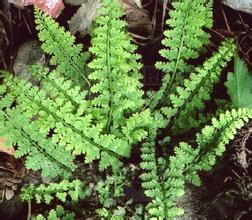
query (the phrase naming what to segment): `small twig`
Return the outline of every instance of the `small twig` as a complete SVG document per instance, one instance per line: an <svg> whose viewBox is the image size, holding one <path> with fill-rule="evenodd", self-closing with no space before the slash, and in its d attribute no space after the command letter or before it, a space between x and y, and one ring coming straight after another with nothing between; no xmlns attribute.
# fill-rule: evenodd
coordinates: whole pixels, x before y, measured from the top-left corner
<svg viewBox="0 0 252 220"><path fill-rule="evenodd" d="M32 33L29 25L25 16L22 14L22 16L24 20L26 26L31 36Z"/></svg>
<svg viewBox="0 0 252 220"><path fill-rule="evenodd" d="M7 67L4 56L1 56L1 59L3 63L4 67L4 69L7 69Z"/></svg>
<svg viewBox="0 0 252 220"><path fill-rule="evenodd" d="M156 0L155 5L154 11L153 14L151 24L152 22L153 27L153 31L155 31L156 25L157 10L157 0Z"/></svg>
<svg viewBox="0 0 252 220"><path fill-rule="evenodd" d="M21 15L21 11L22 10L18 9L18 20L20 21L22 16Z"/></svg>
<svg viewBox="0 0 252 220"><path fill-rule="evenodd" d="M129 32L129 36L130 35L135 38L137 38L143 40L148 40L152 38L145 37L137 34L136 34Z"/></svg>
<svg viewBox="0 0 252 220"><path fill-rule="evenodd" d="M148 6L152 3L152 0L149 1L143 5L143 9L144 8Z"/></svg>
<svg viewBox="0 0 252 220"><path fill-rule="evenodd" d="M226 37L217 31L212 28L208 29L223 39L226 39Z"/></svg>
<svg viewBox="0 0 252 220"><path fill-rule="evenodd" d="M241 177L241 176L238 175L237 172L236 172L233 170L230 171L233 172L237 178L238 179L242 178Z"/></svg>
<svg viewBox="0 0 252 220"><path fill-rule="evenodd" d="M30 220L31 218L31 201L28 201L28 207L27 220Z"/></svg>
<svg viewBox="0 0 252 220"><path fill-rule="evenodd" d="M154 96L156 93L154 90L153 92L147 103L144 105L141 111L141 113L147 108L150 102L154 97Z"/></svg>
<svg viewBox="0 0 252 220"><path fill-rule="evenodd" d="M131 40L135 43L139 45L144 46L148 45L153 44L161 39L159 38L161 37L152 38L154 37L148 37L140 36L140 35L129 32L129 35L133 37L132 38ZM137 41L137 39L146 41L148 42L144 43Z"/></svg>
<svg viewBox="0 0 252 220"><path fill-rule="evenodd" d="M221 9L225 22L227 28L229 32L232 32L227 19L225 12L221 6Z"/></svg>
<svg viewBox="0 0 252 220"><path fill-rule="evenodd" d="M0 169L6 170L13 173L16 172L12 170L2 166L0 166Z"/></svg>
<svg viewBox="0 0 252 220"><path fill-rule="evenodd" d="M165 21L166 10L168 2L168 0L164 0L163 3L163 8L162 17L162 21L161 30L163 34L163 30Z"/></svg>
<svg viewBox="0 0 252 220"><path fill-rule="evenodd" d="M241 15L239 14L238 14L241 21L241 23L244 27L244 28L248 34L249 31L246 26Z"/></svg>

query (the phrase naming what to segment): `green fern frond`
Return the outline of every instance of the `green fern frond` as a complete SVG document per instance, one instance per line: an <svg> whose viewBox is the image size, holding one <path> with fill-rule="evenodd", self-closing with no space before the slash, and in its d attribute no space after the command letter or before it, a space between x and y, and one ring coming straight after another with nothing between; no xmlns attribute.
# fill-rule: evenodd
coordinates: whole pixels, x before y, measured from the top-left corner
<svg viewBox="0 0 252 220"><path fill-rule="evenodd" d="M140 165L145 172L140 176L143 182L142 185L145 191L146 196L151 197L151 202L146 206L150 219L167 219L176 217L183 214L183 209L176 207L176 199L184 194L184 186L185 182L184 171L186 165L192 162L196 155L192 148L186 143L181 143L179 147L175 148L175 155L170 157L169 161L161 158L157 159L155 156L154 143L144 143L141 149L142 154L141 155L142 161Z"/></svg>
<svg viewBox="0 0 252 220"><path fill-rule="evenodd" d="M73 162L74 158L70 153L56 144L49 141L46 137L47 133L43 132L24 114L20 108L11 107L16 103L15 95L16 95L13 91L9 91L10 81L7 81L5 84L0 86L0 109L1 107L0 116L0 122L1 136L8 134L8 140L7 146L13 146L17 145L20 147L15 151L15 156L18 157L26 156L26 167L29 169L38 170L42 169L42 175L51 178L53 178L58 175L69 177L74 171L76 167ZM65 160L64 164L60 161ZM57 150L57 154L53 153Z"/></svg>
<svg viewBox="0 0 252 220"><path fill-rule="evenodd" d="M78 85L82 85L86 88L91 86L89 81L86 76L87 72L85 67L86 65L85 63L88 57L87 53L82 53L82 46L74 44L74 36L64 30L64 28L59 26L53 19L41 11L35 6L35 19L36 27L38 31L38 36L41 42L42 42L42 46L41 46L45 53L52 55L50 62L53 65L57 65L57 71L63 74L67 77L75 81Z"/></svg>
<svg viewBox="0 0 252 220"><path fill-rule="evenodd" d="M120 163L118 160L121 157L125 157L129 156L129 150L127 142L122 139L118 138L111 134L107 135L105 134L101 134L104 126L103 124L92 124L92 115L88 114L82 115L84 109L80 106L76 111L75 107L64 96L58 97L50 97L49 91L45 91L21 79L14 77L14 78L10 75L5 75L5 84L10 93L16 97L15 100L19 110L19 114L27 118L27 121L31 121L36 131L44 133L43 138L50 135L50 140L52 144L70 152L74 155L85 155L85 162L89 163L96 159L100 159L102 150L107 154L106 166L104 164L104 159L102 167L113 166L118 167ZM110 160L116 161L114 164L110 164Z"/></svg>
<svg viewBox="0 0 252 220"><path fill-rule="evenodd" d="M8 144L15 147L16 157L26 158L26 168L39 171L51 180L56 177L60 181L64 178L62 182L39 186L31 185L22 190L22 198L30 202L34 198L39 202L44 201L48 204L57 200L68 206L70 197L74 205L81 199L96 194L101 206L96 212L100 217L117 218L115 213L127 209L113 210L118 204L117 199L124 195L124 186L129 184L128 173L134 169L123 169L124 161L131 156L132 147L138 147L137 143L141 142L141 160L140 167L142 172L140 176L145 194L149 199L143 219L173 219L183 214L183 209L177 206L178 198L184 195L187 181L200 186L199 171L209 171L225 151L226 146L236 133L252 116L252 109L235 109L222 113L231 106L227 102L221 101L223 108L217 110L215 114L219 114L219 119L212 118L212 113L205 116L205 102L209 100L214 84L218 82L222 71L233 56L235 48L231 40L225 41L214 55L205 61L202 67L194 68L188 64L189 59L198 58L208 41L209 35L202 29L212 27L212 0L184 0L172 2L174 9L170 13L170 18L167 22L171 29L165 32L164 48L160 53L166 62L157 62L157 68L165 72L161 90L145 106L141 81L139 55L135 53L136 47L130 43L130 39L125 31L126 23L120 19L123 15L120 3L116 0L102 0L102 6L99 10L90 50L93 58L88 67L85 63L87 57L79 45L74 45L74 38L54 21L36 8L35 13L37 27L44 51L52 55L51 64L56 65L56 69L51 71L43 66L35 65L30 68L30 73L35 79L30 82L7 73L0 74L0 136L8 136ZM84 183L78 180L68 181L78 177L75 160L82 158L86 165L97 161L99 171L109 169L102 173L108 177L105 181L99 181L92 192L84 187ZM196 136L196 147L180 141L178 146L173 135L182 134L195 128L199 128L212 119L212 124L204 127ZM75 219L74 213L70 213L61 206L57 207L44 215L49 219ZM38 215L36 219L47 219L42 215ZM87 76L86 67L90 68L90 72ZM171 149L167 149L168 144ZM97 166L93 166L95 171Z"/></svg>
<svg viewBox="0 0 252 220"><path fill-rule="evenodd" d="M212 120L212 124L204 127L201 132L197 134L197 140L196 138L197 146L194 150L191 146L191 149L194 153L194 157L191 163L185 167L184 172L185 180L194 184L199 187L200 183L200 179L198 175L198 171L207 171L211 170L216 163L218 158L222 156L226 149L226 146L229 144L230 140L233 140L235 135L239 129L243 127L245 123L252 119L252 109L240 108L238 109L233 109L220 114L218 119L214 118Z"/></svg>
<svg viewBox="0 0 252 220"><path fill-rule="evenodd" d="M183 209L179 208L176 204L176 200L180 197L184 195L185 191L184 192L184 187L186 179L185 178L185 174L184 170L186 169L189 164L193 163L195 158L197 155L197 151L194 151L189 144L182 142L174 149L175 155L169 157L169 163L165 163L170 165L165 170L165 171L163 175L164 185L164 189L166 198L167 206L167 217L169 218L173 218L181 215L184 213Z"/></svg>
<svg viewBox="0 0 252 220"><path fill-rule="evenodd" d="M136 113L134 114L126 120L126 124L122 127L122 131L123 135L125 135L126 138L129 143L132 144L139 142L148 137L149 133L149 132L147 131L157 124L152 122L153 119L149 110L146 110L140 113Z"/></svg>
<svg viewBox="0 0 252 220"><path fill-rule="evenodd" d="M155 96L155 98L151 101L150 106L153 110L160 100L167 103L168 96L172 88L177 85L176 79L182 76L181 74L186 72L190 69L186 62L190 59L198 57L202 49L209 41L209 34L204 31L203 28L210 28L212 25L212 7L213 1L203 0L184 0L172 3L174 9L169 13L170 17L166 23L171 27L164 32L165 37L161 43L166 47L160 51L161 56L165 58L166 62L157 62L156 67L165 73L162 83L162 86Z"/></svg>
<svg viewBox="0 0 252 220"><path fill-rule="evenodd" d="M241 129L247 121L252 118L252 110L245 108L239 108L238 110L234 109L230 111L226 111L226 113L221 113L218 120L215 118L212 119L212 125L206 127L198 134L196 139L198 147L199 154L196 159L195 166L194 170L203 170L207 171L211 169L215 163L217 158L223 155L225 151L225 147L230 141L234 139L237 130Z"/></svg>
<svg viewBox="0 0 252 220"><path fill-rule="evenodd" d="M46 139L46 134L39 131L36 125L23 116L21 112L15 108L7 109L5 113L3 110L0 114L0 126L8 135L8 142L11 147L17 145L19 146L15 153L15 157L19 158L25 156L26 158L26 167L35 171L40 170L42 171L42 175L51 179L57 176L61 176L66 178L72 175L76 167L73 162L74 158L72 154L59 146L53 143ZM64 160L64 163L60 162Z"/></svg>
<svg viewBox="0 0 252 220"><path fill-rule="evenodd" d="M53 205L52 201L55 200L65 203L68 201L71 201L71 203L77 202L81 199L85 199L88 196L90 196L91 192L88 188L85 187L83 182L77 179L72 181L64 180L58 183L51 183L47 185L43 184L38 185L30 184L22 188L20 197L24 201L30 202L34 199L37 204L42 203L42 202L48 205ZM50 219L54 220L59 219L70 219L75 220L75 214L65 210L63 206L57 205L55 209L51 209L48 214L48 217L46 218L41 214L37 215L34 219L41 220L46 219Z"/></svg>
<svg viewBox="0 0 252 220"><path fill-rule="evenodd" d="M30 201L34 198L36 199L36 203L46 202L44 203L49 204L50 204L53 199L56 198L60 201L65 202L66 202L68 196L72 201L77 201L84 198L88 195L88 192L86 192L84 184L79 180L74 180L70 182L69 180L64 180L58 183L51 183L48 185L41 184L37 186L33 184L28 184L30 185L23 188L22 187L21 195L21 199L25 201Z"/></svg>
<svg viewBox="0 0 252 220"><path fill-rule="evenodd" d="M97 95L92 101L92 106L104 116L106 123L107 132L116 129L117 125L125 121L125 114L133 113L140 109L144 102L142 98L143 94L140 88L142 87L140 82L141 76L139 72L141 65L137 60L141 57L135 53L136 47L130 43L130 39L126 32L125 33L126 22L121 20L120 19L123 15L120 3L114 0L102 0L102 6L99 11L100 17L96 19L97 26L93 32L92 46L89 51L94 55L94 60L88 65L92 71L88 77L90 81L96 83L91 87L91 92Z"/></svg>
<svg viewBox="0 0 252 220"><path fill-rule="evenodd" d="M55 209L51 209L48 214L49 215L44 215L40 214L33 218L31 219L36 220L54 220L58 219L67 220L75 220L76 218L75 213L71 212L68 211L64 209L61 205L57 205ZM48 217L45 217L46 216Z"/></svg>
<svg viewBox="0 0 252 220"><path fill-rule="evenodd" d="M166 107L162 108L162 112L166 115L167 119L170 120L167 127L166 132L173 127L175 132L183 132L188 130L192 128L196 128L203 124L204 121L198 119L201 118L206 119L206 117L200 117L200 113L203 113L205 106L204 101L210 100L210 95L212 91L214 85L219 81L222 70L232 58L235 49L232 41L229 40L222 43L217 53L215 53L212 57L205 61L202 68L196 68L196 72L190 74L189 79L184 80L184 86L177 86L175 94L170 94L170 98L172 107Z"/></svg>
<svg viewBox="0 0 252 220"><path fill-rule="evenodd" d="M15 104L20 113L28 121L42 134L44 139L56 146L60 147L74 156L79 155L85 155L85 163L90 163L95 160L100 160L99 169L103 170L111 165L114 170L118 169L122 164L119 160L125 157L129 157L132 144L140 141L147 137L148 133L147 131L152 124L152 118L148 110L138 113L137 110L139 110L143 103L139 71L140 65L135 61L140 55L134 55L135 46L130 44L130 39L124 31L125 23L119 19L122 15L119 3L110 1L104 1L104 7L98 20L99 26L95 32L94 41L101 39L103 32L99 32L99 28L104 28L112 32L108 36L107 52L104 54L102 50L95 45L90 49L97 58L90 64L95 70L90 77L103 73L103 66L96 64L105 57L112 67L106 74L111 76L94 80L92 89L100 85L102 86L100 91L106 92L106 85L110 85L114 87L114 92L109 96L115 100L113 106L103 100L102 108L98 107L94 104L103 94L90 100L84 100L88 93L67 77L61 74L59 70L51 71L49 74L47 69L37 65L32 67L30 71L37 81L37 85L32 84L21 79L5 74L4 82L7 87L8 98L13 96L10 105ZM36 15L42 41L46 41L44 45L47 48L52 40L52 29L54 29L53 34L57 35L56 30L62 34L61 38L68 38L62 29L59 28L56 23L41 12L37 10ZM61 48L56 39L53 48L49 47L48 52L58 51L54 54L56 61ZM109 44L114 44L115 41L119 41L118 47L110 48ZM108 132L109 117L113 117L113 121ZM109 84L104 83L107 77L112 80ZM112 28L108 28L104 19L112 25ZM73 38L69 39L73 45ZM23 146L18 149L23 151ZM64 51L69 54L71 51ZM117 65L112 62L119 62ZM108 104L108 109L104 106ZM94 52L97 48L98 52ZM108 112L107 116L104 112Z"/></svg>
<svg viewBox="0 0 252 220"><path fill-rule="evenodd" d="M139 166L143 169L143 173L140 177L142 181L142 187L144 188L146 196L148 196L151 200L151 201L147 206L146 208L151 219L156 219L154 218L153 217L161 217L159 218L164 219L166 215L166 204L165 197L163 193L163 182L160 178L158 167L158 163L156 159L155 152L155 143L153 142L145 142L141 147L141 157L142 161Z"/></svg>

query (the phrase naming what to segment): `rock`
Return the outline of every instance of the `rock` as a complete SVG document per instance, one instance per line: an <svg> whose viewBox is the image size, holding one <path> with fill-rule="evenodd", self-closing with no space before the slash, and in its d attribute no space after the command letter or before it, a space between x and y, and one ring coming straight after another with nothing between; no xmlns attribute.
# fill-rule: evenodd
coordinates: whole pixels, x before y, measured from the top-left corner
<svg viewBox="0 0 252 220"><path fill-rule="evenodd" d="M45 62L45 56L42 50L38 41L30 41L21 45L18 51L13 68L15 74L27 80L31 80L32 77L31 76L28 72L29 65L35 64L39 63L43 65Z"/></svg>
<svg viewBox="0 0 252 220"><path fill-rule="evenodd" d="M87 2L87 0L64 0L64 2L73 6L78 6L82 5L82 4Z"/></svg>
<svg viewBox="0 0 252 220"><path fill-rule="evenodd" d="M245 12L251 14L252 14L252 0L222 0L222 3L236 10Z"/></svg>

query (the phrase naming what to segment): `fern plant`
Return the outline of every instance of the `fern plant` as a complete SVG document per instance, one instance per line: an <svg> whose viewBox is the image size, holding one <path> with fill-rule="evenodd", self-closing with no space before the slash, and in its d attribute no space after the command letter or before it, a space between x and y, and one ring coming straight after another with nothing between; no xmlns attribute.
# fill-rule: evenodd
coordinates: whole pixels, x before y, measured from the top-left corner
<svg viewBox="0 0 252 220"><path fill-rule="evenodd" d="M209 35L202 28L210 28L212 25L212 1L206 1L196 0L192 1L186 0L174 2L172 4L175 10L173 10L169 13L170 17L166 22L170 27L170 29L164 32L165 37L162 42L165 48L160 51L161 56L167 61L163 62L157 62L156 67L164 72L163 82L161 87L150 103L150 108L154 108L160 103L169 103L168 96L170 92L173 92L177 85L181 83L181 78L183 79L182 73L188 72L191 68L186 62L190 59L194 59L198 57L202 49L208 42ZM170 65L166 65L168 61Z"/></svg>
<svg viewBox="0 0 252 220"><path fill-rule="evenodd" d="M8 145L16 148L16 157L25 157L26 167L35 171L40 170L43 176L49 178L50 184L46 186L29 186L22 191L22 198L30 202L34 197L38 202L44 200L48 203L55 199L64 203L69 196L76 200L85 198L88 193L83 189L86 184L80 169L80 160L88 165L98 164L98 170L94 169L95 174L110 175L105 182L96 177L96 192L102 206L97 211L99 216L110 218L112 213L119 213L119 209L112 212L111 207L121 208L115 200L123 195L123 188L128 181L129 173L120 174L123 167L132 155L132 149L140 146L141 156L141 172L142 188L149 199L143 219L171 219L183 214L183 210L176 205L177 198L184 195L184 187L187 182L200 185L199 171L209 171L225 151L225 146L233 139L235 134L252 116L252 110L247 108L218 109L213 120L205 111L215 84L219 82L222 71L234 55L235 49L232 39L228 39L221 44L217 52L197 67L191 65L189 60L198 58L205 50L205 46L209 43L209 35L204 30L212 25L212 1L184 0L173 3L173 9L167 22L169 29L165 31L163 43L164 48L159 52L164 59L155 66L165 72L161 89L149 99L145 98L141 82L140 65L140 57L125 30L126 24L121 18L123 14L120 3L115 0L103 0L92 36L91 45L88 52L82 52L81 46L74 44L74 38L47 15L35 8L35 20L44 52L51 55L51 68L35 65L30 67L30 74L36 79L31 82L13 76L6 71L1 71L0 100L0 135L8 135ZM72 219L77 217L60 206L46 214L49 219ZM176 135L184 135L194 129L201 131L192 135L196 137L195 144L188 144L183 140L175 141ZM123 207L119 216L126 216ZM41 214L36 219L46 219ZM112 194L110 187L115 190ZM87 63L88 56L91 61Z"/></svg>

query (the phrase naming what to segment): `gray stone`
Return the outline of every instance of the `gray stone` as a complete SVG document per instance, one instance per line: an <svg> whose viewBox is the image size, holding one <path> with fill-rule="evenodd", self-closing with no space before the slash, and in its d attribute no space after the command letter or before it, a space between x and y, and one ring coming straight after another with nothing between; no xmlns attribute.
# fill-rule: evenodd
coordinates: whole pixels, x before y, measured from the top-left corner
<svg viewBox="0 0 252 220"><path fill-rule="evenodd" d="M23 79L30 80L32 79L32 77L29 73L28 69L30 65L35 64L45 64L45 55L41 48L40 49L40 45L38 41L29 41L21 45L18 51L13 68L15 75L17 75L23 78Z"/></svg>
<svg viewBox="0 0 252 220"><path fill-rule="evenodd" d="M245 12L251 14L252 14L252 0L222 0L222 3L236 10Z"/></svg>

